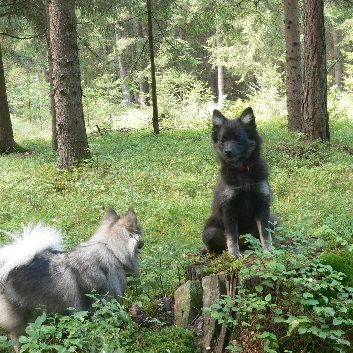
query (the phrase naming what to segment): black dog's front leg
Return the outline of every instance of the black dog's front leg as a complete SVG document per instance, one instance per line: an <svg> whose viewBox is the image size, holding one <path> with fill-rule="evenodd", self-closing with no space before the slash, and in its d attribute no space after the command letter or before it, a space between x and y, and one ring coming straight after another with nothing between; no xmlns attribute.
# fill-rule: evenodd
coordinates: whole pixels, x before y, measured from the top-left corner
<svg viewBox="0 0 353 353"><path fill-rule="evenodd" d="M262 247L263 248L265 252L269 252L269 247L272 243L272 240L269 221L269 209L264 210L261 215L255 219Z"/></svg>
<svg viewBox="0 0 353 353"><path fill-rule="evenodd" d="M237 217L232 208L227 205L223 207L223 219L225 234L226 241L228 252L233 256L240 258L241 256L239 248L238 235L238 222Z"/></svg>

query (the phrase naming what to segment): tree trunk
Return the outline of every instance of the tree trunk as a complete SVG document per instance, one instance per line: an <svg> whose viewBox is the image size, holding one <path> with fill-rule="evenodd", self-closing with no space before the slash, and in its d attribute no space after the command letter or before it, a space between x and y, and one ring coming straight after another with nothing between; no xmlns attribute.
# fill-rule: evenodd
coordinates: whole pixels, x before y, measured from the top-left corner
<svg viewBox="0 0 353 353"><path fill-rule="evenodd" d="M154 132L155 135L159 134L158 108L157 99L156 82L154 54L154 45L153 34L152 15L151 0L146 0L147 11L148 19L148 27L149 49L150 58L151 82L151 94L152 98L153 116L152 120Z"/></svg>
<svg viewBox="0 0 353 353"><path fill-rule="evenodd" d="M122 36L120 32L119 24L116 24L115 29L115 42L118 53L117 58L119 70L119 75L121 83L121 89L123 96L123 100L124 104L128 106L131 104L132 100L131 94L128 87L126 83L127 75L125 65L123 59L122 54L119 49L119 42L122 38Z"/></svg>
<svg viewBox="0 0 353 353"><path fill-rule="evenodd" d="M327 104L327 77L326 58L325 37L324 14L324 4L323 0L304 0L303 4L304 14L304 86L303 109L303 130L306 140L312 140L321 139L322 141L329 140L330 137L329 130Z"/></svg>
<svg viewBox="0 0 353 353"><path fill-rule="evenodd" d="M222 65L218 64L217 69L217 84L218 104L219 108L221 108L222 107L225 95L224 92L224 68ZM216 30L216 46L217 50L220 50L222 46L222 42L220 25L218 24L217 23Z"/></svg>
<svg viewBox="0 0 353 353"><path fill-rule="evenodd" d="M343 58L340 49L341 36L341 32L340 30L333 27L332 31L333 47L333 53L335 64L335 68L334 75L335 83L339 91L342 91L343 87L342 81L343 77Z"/></svg>
<svg viewBox="0 0 353 353"><path fill-rule="evenodd" d="M16 150L16 144L13 137L13 132L12 125L10 117L9 107L7 98L4 68L2 57L2 53L1 42L0 45L0 153L8 153Z"/></svg>
<svg viewBox="0 0 353 353"><path fill-rule="evenodd" d="M149 86L148 79L144 75L140 75L139 80L139 93L138 102L140 106L144 107L148 105L149 105L148 99L149 91ZM136 33L139 38L144 41L148 38L148 35L143 24L139 19L136 24L137 30L136 28ZM140 56L146 42L144 44L138 47L138 55ZM145 68L144 60L140 60L141 64L140 65L140 70L146 69Z"/></svg>
<svg viewBox="0 0 353 353"><path fill-rule="evenodd" d="M140 106L145 107L149 105L148 97L149 93L149 87L148 82L146 78L140 78L139 83L139 90L140 92L138 97L138 101Z"/></svg>
<svg viewBox="0 0 353 353"><path fill-rule="evenodd" d="M52 146L53 150L57 151L58 147L57 139L56 126L56 116L54 96L53 75L53 68L51 52L50 37L49 11L48 3L45 4L46 8L47 29L46 34L47 46L48 68L49 91L50 100L51 106L51 114L52 122L51 120L52 132Z"/></svg>
<svg viewBox="0 0 353 353"><path fill-rule="evenodd" d="M284 15L285 31L286 53L287 90L287 102L288 124L288 131L300 131L302 126L302 99L303 95L301 65L301 51L299 26L298 9L298 0L284 0Z"/></svg>
<svg viewBox="0 0 353 353"><path fill-rule="evenodd" d="M72 167L74 163L90 156L83 112L81 79L78 52L76 24L75 5L74 0L50 0L49 4L50 42L53 70L53 87L56 117L56 129L59 155L58 166L63 169L68 169Z"/></svg>

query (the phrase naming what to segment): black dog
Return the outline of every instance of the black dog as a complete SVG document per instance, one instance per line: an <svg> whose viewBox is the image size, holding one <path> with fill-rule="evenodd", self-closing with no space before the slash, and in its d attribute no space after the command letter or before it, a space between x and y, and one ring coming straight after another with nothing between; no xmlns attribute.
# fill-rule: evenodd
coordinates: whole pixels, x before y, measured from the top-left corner
<svg viewBox="0 0 353 353"><path fill-rule="evenodd" d="M269 173L266 163L260 156L260 147L262 142L256 128L255 119L252 108L246 108L238 119L229 120L216 109L213 113L213 121L212 140L221 163L221 179L215 192L211 217L207 220L203 233L203 240L209 250L215 252L221 252L227 249L232 256L241 257L238 238L240 234L251 234L259 237L264 250L268 252L268 246L272 243L270 228L270 213L269 209L271 196L268 180Z"/></svg>

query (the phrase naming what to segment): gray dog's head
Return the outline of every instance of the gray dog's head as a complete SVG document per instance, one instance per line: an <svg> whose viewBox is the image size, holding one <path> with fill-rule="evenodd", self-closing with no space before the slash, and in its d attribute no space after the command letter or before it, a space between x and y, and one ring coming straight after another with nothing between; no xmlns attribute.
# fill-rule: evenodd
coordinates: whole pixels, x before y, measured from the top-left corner
<svg viewBox="0 0 353 353"><path fill-rule="evenodd" d="M138 274L138 250L143 247L142 229L138 223L135 211L131 207L124 215L120 216L111 207L106 213L99 228L94 236L93 235L92 241L97 242L103 242L107 245L122 264L126 272L132 274Z"/></svg>

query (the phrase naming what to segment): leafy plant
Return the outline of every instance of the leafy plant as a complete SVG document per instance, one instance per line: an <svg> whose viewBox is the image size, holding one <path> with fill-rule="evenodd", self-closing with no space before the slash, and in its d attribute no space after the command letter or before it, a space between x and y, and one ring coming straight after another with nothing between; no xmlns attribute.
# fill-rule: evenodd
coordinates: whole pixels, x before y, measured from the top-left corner
<svg viewBox="0 0 353 353"><path fill-rule="evenodd" d="M192 75L180 72L176 70L171 69L163 73L158 81L158 87L161 118L161 125L168 128L173 128L183 126L195 126L208 118L208 111L203 108L208 102L212 100L212 95L211 90L207 87L205 83L197 79Z"/></svg>
<svg viewBox="0 0 353 353"><path fill-rule="evenodd" d="M293 254L285 249L277 250L273 249L272 257L262 253L261 249L255 249L247 259L248 265L240 268L239 273L242 280L238 284L237 292L234 298L226 295L216 304L207 309L219 322L233 327L233 339L228 349L232 352L242 351L244 344L248 344L244 338L249 331L254 332L251 339L255 344L260 344L265 352L274 352L290 350L292 352L328 352L327 347L332 351L347 352L351 347L351 336L353 332L353 288L343 285L344 275L319 261L304 254ZM251 278L254 284L249 286L245 285Z"/></svg>
<svg viewBox="0 0 353 353"><path fill-rule="evenodd" d="M104 299L97 300L93 306L94 311L91 315L87 312L81 312L73 311L72 315L68 316L62 316L58 315L50 316L44 313L26 328L26 335L20 338L22 352L84 352L116 351L125 352L124 346L131 344L129 337L127 333L134 331L134 325L131 320L130 316L117 301Z"/></svg>
<svg viewBox="0 0 353 353"><path fill-rule="evenodd" d="M70 352L91 353L106 352L129 353L163 353L167 352L174 353L193 353L197 351L194 335L191 331L171 326L161 329L142 329L132 322L130 315L118 301L107 298L95 299L93 306L93 313L72 311L72 314L67 316L42 314L33 323L29 324L26 330L26 335L20 338L22 353L52 352L65 353ZM0 349L7 351L15 342L8 339L4 336L0 336Z"/></svg>

